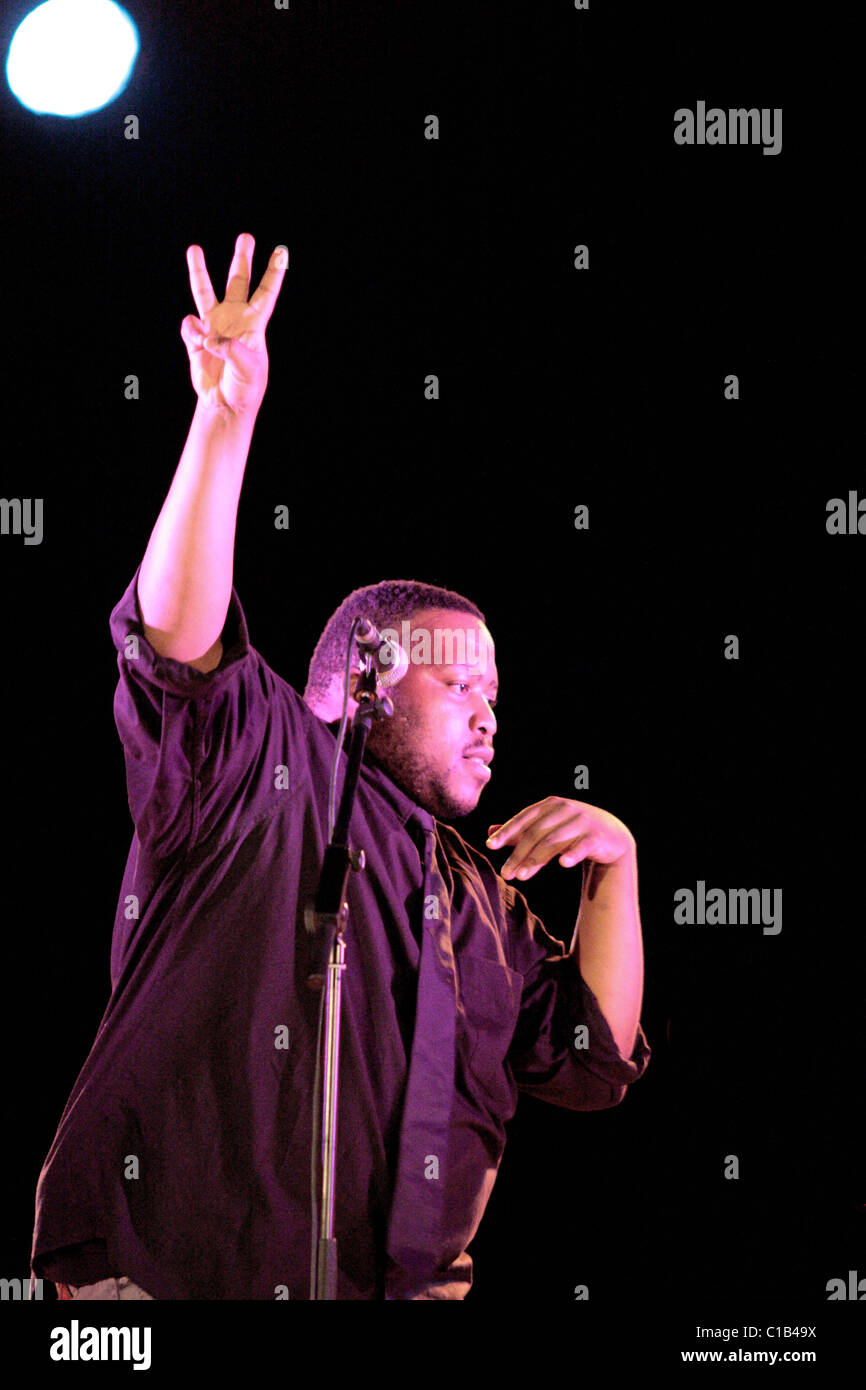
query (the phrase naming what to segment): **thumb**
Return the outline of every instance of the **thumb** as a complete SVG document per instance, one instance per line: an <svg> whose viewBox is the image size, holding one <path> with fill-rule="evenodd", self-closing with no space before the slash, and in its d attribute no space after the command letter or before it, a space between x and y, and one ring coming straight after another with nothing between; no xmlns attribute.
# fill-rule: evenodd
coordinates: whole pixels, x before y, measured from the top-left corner
<svg viewBox="0 0 866 1390"><path fill-rule="evenodd" d="M206 330L202 321L193 315L186 315L181 324L181 335L185 345L190 353L202 350L204 339L206 335Z"/></svg>
<svg viewBox="0 0 866 1390"><path fill-rule="evenodd" d="M226 338L215 335L208 335L204 341L204 347L209 353L222 359L234 369L234 375L241 380L246 380L252 376L258 359L256 355L238 339Z"/></svg>

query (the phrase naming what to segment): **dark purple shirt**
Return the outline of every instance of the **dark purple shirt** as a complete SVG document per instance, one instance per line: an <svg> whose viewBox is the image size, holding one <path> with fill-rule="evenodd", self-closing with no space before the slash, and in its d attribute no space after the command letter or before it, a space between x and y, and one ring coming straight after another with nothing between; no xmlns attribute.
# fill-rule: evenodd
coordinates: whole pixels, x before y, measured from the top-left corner
<svg viewBox="0 0 866 1390"><path fill-rule="evenodd" d="M309 1299L311 1114L319 999L307 986L310 954L303 909L314 891L327 838L328 784L337 738L250 644L242 607L233 588L219 667L209 674L156 654L146 640L137 597L138 570L109 620L120 668L114 710L125 754L129 805L135 829L120 892L111 949L111 997L38 1179L32 1263L36 1275L76 1284L124 1273L158 1299L242 1299ZM349 876L337 1149L338 1298L343 1300L462 1299L472 1284L468 1250L492 1190L519 1089L575 1111L615 1107L651 1057L641 1029L630 1061L622 1059L598 1004L571 957L485 857L411 800L367 753L350 828L350 844L366 852L366 869ZM575 1047L575 1027L587 1024L589 1047ZM425 843L436 849L425 876Z"/></svg>

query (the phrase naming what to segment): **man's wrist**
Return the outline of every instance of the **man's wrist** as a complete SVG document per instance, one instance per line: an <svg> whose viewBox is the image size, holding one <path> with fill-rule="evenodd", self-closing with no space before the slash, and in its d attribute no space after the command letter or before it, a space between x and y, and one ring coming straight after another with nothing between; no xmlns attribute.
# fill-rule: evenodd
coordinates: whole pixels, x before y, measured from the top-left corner
<svg viewBox="0 0 866 1390"><path fill-rule="evenodd" d="M195 417L201 428L227 434L252 433L261 403L260 401L240 412L236 411L224 404L209 404L198 398L196 406Z"/></svg>

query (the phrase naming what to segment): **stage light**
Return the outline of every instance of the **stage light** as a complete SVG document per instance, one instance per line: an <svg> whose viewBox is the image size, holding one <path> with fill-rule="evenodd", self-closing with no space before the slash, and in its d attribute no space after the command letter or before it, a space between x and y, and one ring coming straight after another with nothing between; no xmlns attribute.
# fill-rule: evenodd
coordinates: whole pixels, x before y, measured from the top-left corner
<svg viewBox="0 0 866 1390"><path fill-rule="evenodd" d="M111 0L47 0L24 18L12 38L6 64L6 77L10 89L23 106L36 113L76 117L101 109L120 94L129 79L139 48L138 30L126 12Z"/></svg>

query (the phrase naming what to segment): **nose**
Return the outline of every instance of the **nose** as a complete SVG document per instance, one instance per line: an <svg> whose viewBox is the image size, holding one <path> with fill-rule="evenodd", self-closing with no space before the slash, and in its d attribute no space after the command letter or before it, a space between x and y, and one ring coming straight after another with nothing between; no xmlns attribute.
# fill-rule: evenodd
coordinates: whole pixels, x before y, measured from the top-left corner
<svg viewBox="0 0 866 1390"><path fill-rule="evenodd" d="M486 697L479 692L477 698L470 723L474 731L481 734L485 734L491 737L496 733L497 723L493 710Z"/></svg>

